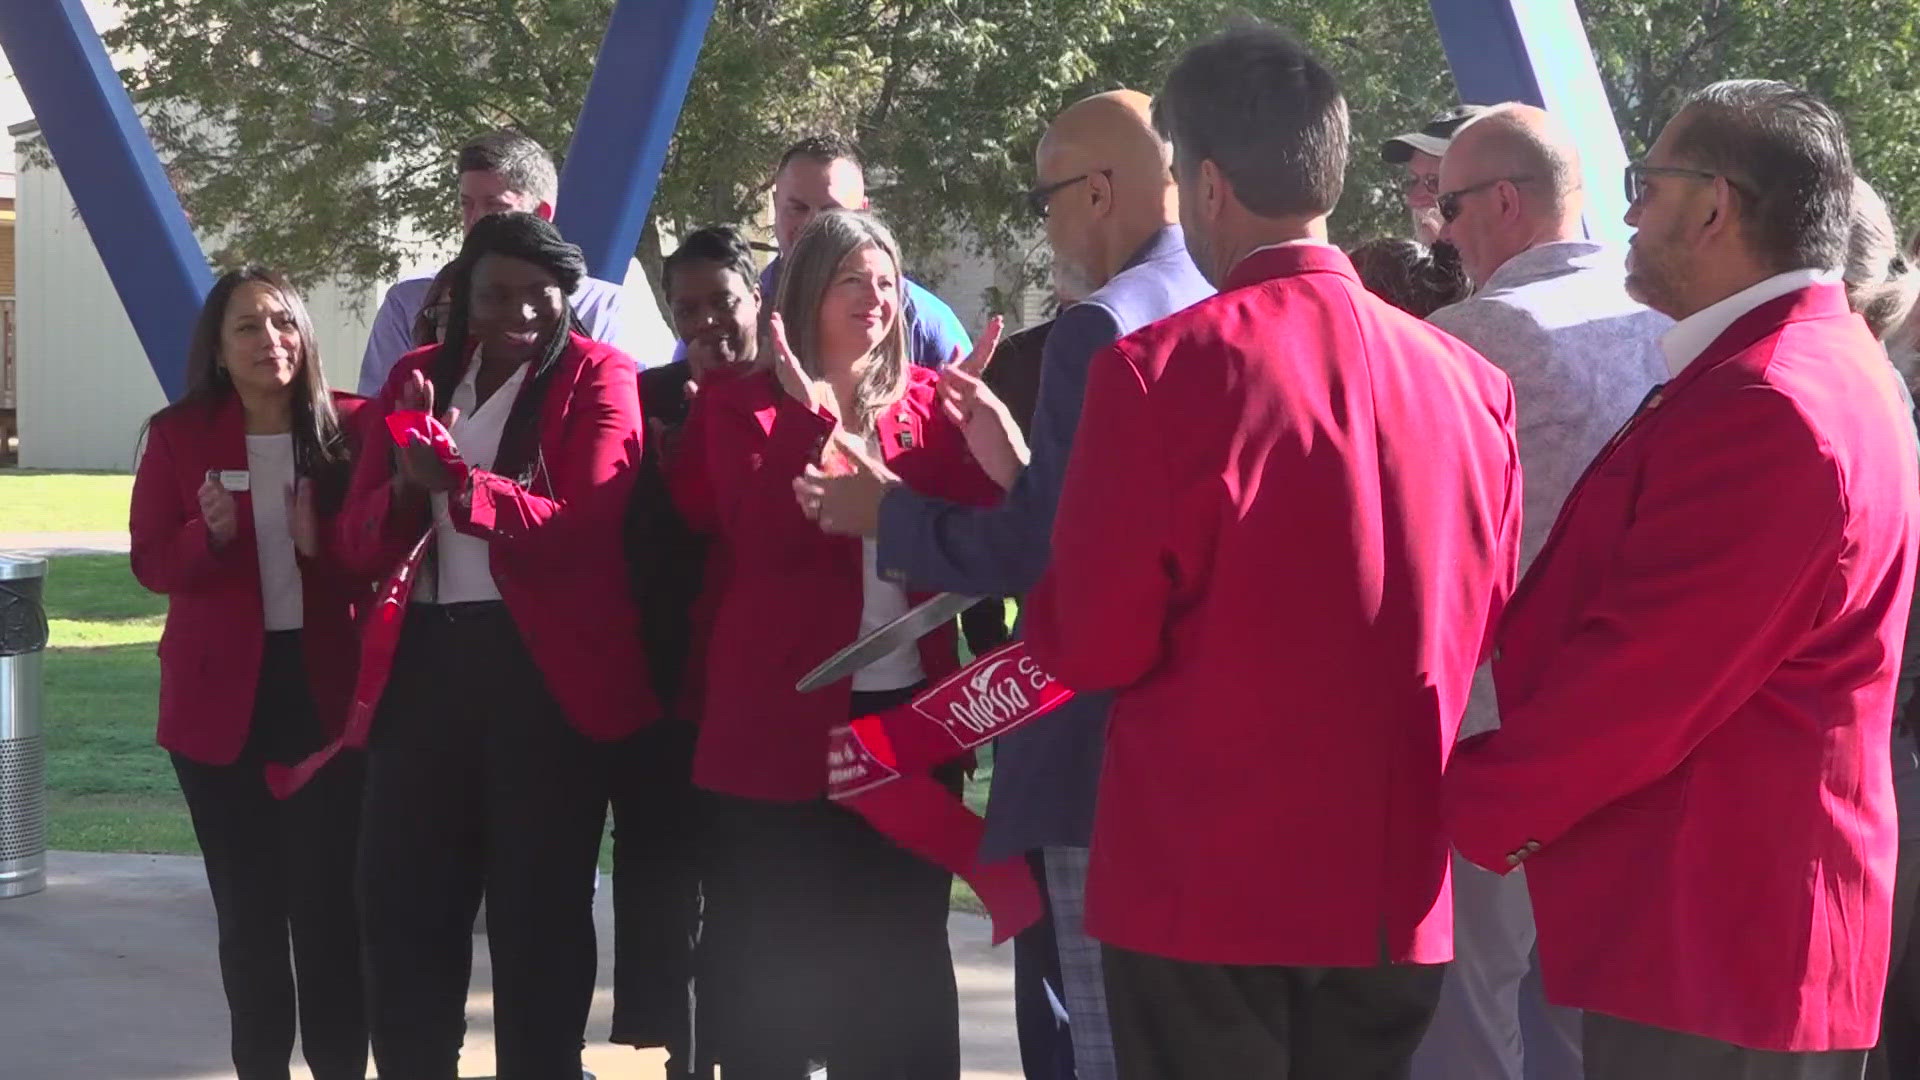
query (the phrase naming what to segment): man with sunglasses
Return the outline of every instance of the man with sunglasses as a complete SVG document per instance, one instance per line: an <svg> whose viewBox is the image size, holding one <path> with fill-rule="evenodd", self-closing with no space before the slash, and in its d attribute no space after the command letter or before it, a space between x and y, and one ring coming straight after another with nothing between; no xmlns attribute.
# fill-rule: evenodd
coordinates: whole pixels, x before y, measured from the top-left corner
<svg viewBox="0 0 1920 1080"><path fill-rule="evenodd" d="M884 491L868 476L825 478L819 520L830 531L877 535L880 572L921 588L990 595L1021 595L1031 589L1051 562L1051 531L1093 356L1121 337L1204 298L1214 291L1192 262L1178 222L1179 204L1166 143L1153 129L1147 95L1117 90L1082 100L1058 116L1040 141L1029 204L1042 219L1052 248L1054 287L1064 297L1079 298L1060 313L1044 345L1030 461L1015 471L1006 500L992 509L969 508L915 494L901 486ZM998 741L983 858L993 860L1035 850L1042 854L1062 973L1078 1080L1105 1080L1115 1075L1114 1047L1108 1022L1100 949L1082 923L1085 883L1110 696L1090 693ZM942 390L964 417L969 443L983 463L1003 456L1009 412L975 374L958 365L944 372Z"/></svg>
<svg viewBox="0 0 1920 1080"><path fill-rule="evenodd" d="M1557 1004L1582 1009L1585 1070L1590 1080L1858 1080L1876 1038L1888 955L1897 825L1887 745L1920 526L1920 490L1910 426L1874 337L1851 311L1834 270L1846 259L1853 168L1840 117L1809 93L1775 81L1719 82L1691 96L1629 177L1627 292L1678 321L1661 339L1670 378L1610 441L1576 487L1498 630L1494 664L1501 728L1457 747L1445 780L1452 837L1464 857L1499 874L1526 865L1546 995Z"/></svg>
<svg viewBox="0 0 1920 1080"><path fill-rule="evenodd" d="M1440 165L1441 242L1454 245L1478 291L1471 298L1435 312L1428 321L1456 336L1507 373L1515 392L1519 451L1525 482L1520 568L1523 573L1542 546L1567 494L1596 453L1666 372L1658 338L1673 322L1627 296L1623 249L1584 238L1580 158L1571 132L1544 111L1528 105L1504 104L1488 110L1456 131ZM1548 1004L1539 986L1533 917L1523 874L1492 874L1455 855L1453 863L1455 962L1446 975L1439 1007L1414 1062L1416 1080L1576 1080L1581 1074L1579 1013ZM1498 726L1490 671L1479 670L1460 731L1463 739Z"/></svg>
<svg viewBox="0 0 1920 1080"><path fill-rule="evenodd" d="M1451 139L1462 126L1485 110L1480 105L1460 105L1446 110L1415 131L1399 135L1386 141L1381 148L1381 156L1387 163L1404 166L1401 190L1409 211L1416 239L1422 244L1433 245L1439 237L1442 223L1435 203L1440 192L1439 169Z"/></svg>

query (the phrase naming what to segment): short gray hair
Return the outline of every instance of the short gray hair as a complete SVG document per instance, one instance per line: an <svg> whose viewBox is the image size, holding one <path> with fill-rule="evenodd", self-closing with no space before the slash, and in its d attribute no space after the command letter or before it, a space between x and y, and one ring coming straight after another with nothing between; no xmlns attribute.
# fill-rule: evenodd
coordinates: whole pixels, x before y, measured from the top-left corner
<svg viewBox="0 0 1920 1080"><path fill-rule="evenodd" d="M1682 124L1673 149L1688 164L1728 178L1743 203L1742 215L1751 242L1775 271L1839 268L1846 260L1854 170L1843 123L1838 114L1812 93L1779 81L1749 79L1718 82L1695 93L1684 102L1676 121Z"/></svg>
<svg viewBox="0 0 1920 1080"><path fill-rule="evenodd" d="M510 190L532 197L541 202L552 204L557 197L558 179L554 163L545 149L530 137L516 130L501 129L476 137L461 148L457 156L456 173L491 172L500 176Z"/></svg>
<svg viewBox="0 0 1920 1080"><path fill-rule="evenodd" d="M1350 140L1347 105L1334 77L1307 49L1283 31L1257 20L1237 17L1220 34L1189 49L1174 68L1152 106L1153 124L1173 144L1176 167L1188 175L1204 160L1213 160L1246 208L1265 217L1322 216L1332 211L1342 193Z"/></svg>
<svg viewBox="0 0 1920 1080"><path fill-rule="evenodd" d="M1920 282L1901 247L1885 200L1863 179L1855 178L1852 199L1851 227L1843 277L1851 309L1860 314L1876 337L1884 339L1903 324L1920 294Z"/></svg>

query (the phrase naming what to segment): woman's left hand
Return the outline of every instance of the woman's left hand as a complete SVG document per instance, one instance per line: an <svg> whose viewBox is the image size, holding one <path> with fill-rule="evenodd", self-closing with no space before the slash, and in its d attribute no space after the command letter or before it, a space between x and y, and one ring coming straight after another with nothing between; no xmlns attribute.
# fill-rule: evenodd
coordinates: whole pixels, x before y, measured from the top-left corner
<svg viewBox="0 0 1920 1080"><path fill-rule="evenodd" d="M408 485L433 494L446 494L454 487L454 475L431 445L415 435L408 445L397 449L398 468L403 481ZM450 431L458 417L458 409L450 409L444 424Z"/></svg>

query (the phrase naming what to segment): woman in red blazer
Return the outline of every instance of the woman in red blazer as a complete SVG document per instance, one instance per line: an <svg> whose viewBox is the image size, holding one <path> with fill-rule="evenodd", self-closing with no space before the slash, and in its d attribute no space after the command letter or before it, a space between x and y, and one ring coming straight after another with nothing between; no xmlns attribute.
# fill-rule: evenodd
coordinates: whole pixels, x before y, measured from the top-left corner
<svg viewBox="0 0 1920 1080"><path fill-rule="evenodd" d="M205 300L191 340L189 394L151 419L131 496L131 569L143 585L170 598L160 652L159 744L169 750L202 852L216 911L222 976L230 1007L233 1062L239 1079L286 1077L298 1022L305 1059L318 1080L360 1080L365 1074L367 1043L352 887L362 770L357 757L338 758L294 797L279 803L267 791L263 765L293 762L326 742L342 723L354 668L353 606L369 586L342 573L322 522L340 508L350 470L348 429L362 399L328 391L307 311L283 277L252 268L223 275Z"/></svg>
<svg viewBox="0 0 1920 1080"><path fill-rule="evenodd" d="M577 334L567 299L586 269L579 251L539 217L513 212L485 217L470 230L450 278L452 303L443 342L408 353L396 366L372 411L421 410L440 416L470 471L462 478L421 444L396 451L387 432L374 432L358 463L342 525L342 542L355 565L391 574L423 538L432 552L419 571L370 737L360 879L374 1053L381 1075L411 1080L454 1080L463 1035L472 923L485 890L501 1077L578 1077L583 1033L594 985L593 881L607 801L608 746L656 719L639 624L629 589L621 530L640 457L640 412L634 363L620 351Z"/></svg>
<svg viewBox="0 0 1920 1080"><path fill-rule="evenodd" d="M795 692L798 679L834 651L923 598L876 576L871 542L825 535L797 504L791 482L810 464L833 463L835 439L856 439L914 488L951 499L989 503L1000 491L969 457L962 432L937 414L933 374L908 363L897 247L885 227L863 212L829 211L816 216L787 258L772 326L772 369L701 387L672 467L674 499L691 524L716 542L705 605L714 613L693 781L708 794L704 1014L712 1006L716 1053L727 1080L800 1076L809 1058L825 1060L835 1080L906 1077L937 1080L958 1077L957 1000L946 935L949 874L897 847L859 817L826 801L828 730L851 717L889 707L957 667L957 638L952 624L814 695Z"/></svg>

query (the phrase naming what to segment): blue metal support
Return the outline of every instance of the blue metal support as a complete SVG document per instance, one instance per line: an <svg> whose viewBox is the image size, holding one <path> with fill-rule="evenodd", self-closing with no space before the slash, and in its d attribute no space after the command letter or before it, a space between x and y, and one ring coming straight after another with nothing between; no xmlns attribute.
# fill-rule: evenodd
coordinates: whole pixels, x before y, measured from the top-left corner
<svg viewBox="0 0 1920 1080"><path fill-rule="evenodd" d="M1587 206L1586 225L1590 237L1624 241L1627 231L1622 219L1627 209L1621 179L1627 158L1574 0L1432 0L1433 15L1463 101L1489 104L1510 101L1526 102L1550 110L1572 129L1580 150Z"/></svg>
<svg viewBox="0 0 1920 1080"><path fill-rule="evenodd" d="M192 325L213 277L166 173L80 0L0 0L0 43L37 118L42 133L160 383L170 400L184 393L187 353Z"/></svg>
<svg viewBox="0 0 1920 1080"><path fill-rule="evenodd" d="M716 0L617 0L596 63L595 70L563 169L555 218L563 233L582 248L592 275L620 283L635 252Z"/></svg>

